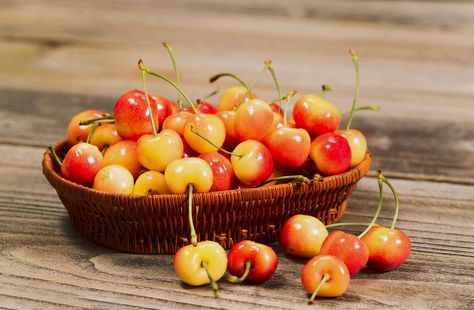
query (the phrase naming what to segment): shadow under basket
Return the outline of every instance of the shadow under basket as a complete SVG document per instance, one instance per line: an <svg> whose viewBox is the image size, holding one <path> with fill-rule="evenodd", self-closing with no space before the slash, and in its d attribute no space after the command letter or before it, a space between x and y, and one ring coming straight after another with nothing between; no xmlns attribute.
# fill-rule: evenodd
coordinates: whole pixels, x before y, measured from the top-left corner
<svg viewBox="0 0 474 310"><path fill-rule="evenodd" d="M193 194L193 216L198 240L214 240L227 249L242 240L248 239L263 243L278 241L278 232L282 224L290 217L297 214L305 214L314 216L327 224L337 221L345 212L348 196L355 188L357 183L368 171L373 157L368 152L365 159L356 167L342 174L311 181L307 183L291 183L255 188ZM175 194L140 196L104 193L73 183L61 177L58 167L54 164L49 152L46 151L42 162L43 172L49 182L56 190L60 199L68 212L73 226L84 237L102 246L125 252L141 254L173 254L181 247L189 243L190 230L188 221L187 194ZM56 152L63 156L67 151L68 147L65 141L55 145Z"/></svg>

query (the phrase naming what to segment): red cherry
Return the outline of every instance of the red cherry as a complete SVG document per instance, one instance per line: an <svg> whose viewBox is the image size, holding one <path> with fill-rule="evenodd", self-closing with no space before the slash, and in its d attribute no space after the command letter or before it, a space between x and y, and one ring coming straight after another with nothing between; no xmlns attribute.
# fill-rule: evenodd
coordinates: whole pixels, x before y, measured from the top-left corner
<svg viewBox="0 0 474 310"><path fill-rule="evenodd" d="M269 150L275 162L284 167L297 168L303 166L308 158L311 146L311 139L306 130L302 129L284 127L280 127L270 132L265 138L265 144Z"/></svg>
<svg viewBox="0 0 474 310"><path fill-rule="evenodd" d="M62 163L61 170L62 176L71 181L84 186L91 186L97 173L104 165L102 154L96 146L86 143L80 143L73 146L67 153Z"/></svg>
<svg viewBox="0 0 474 310"><path fill-rule="evenodd" d="M96 110L86 110L75 115L71 120L68 125L66 133L69 146L73 146L79 142L86 142L87 138L92 127L92 125L80 125L81 121L89 120L103 117L106 113Z"/></svg>
<svg viewBox="0 0 474 310"><path fill-rule="evenodd" d="M229 160L224 156L219 153L215 152L211 152L209 153L205 153L200 155L199 157L207 162L211 168L213 175L213 183L210 191L221 191L230 189L234 183L235 177L232 166Z"/></svg>
<svg viewBox="0 0 474 310"><path fill-rule="evenodd" d="M297 127L306 129L312 137L335 131L339 126L341 118L341 114L338 108L331 103L322 98L312 95L304 95L295 104L293 110L293 117L296 123Z"/></svg>
<svg viewBox="0 0 474 310"><path fill-rule="evenodd" d="M319 136L313 140L311 144L310 157L315 163L320 174L324 176L328 176L342 173L346 171L350 168L351 160L351 151L350 146L346 139L338 134L328 133Z"/></svg>

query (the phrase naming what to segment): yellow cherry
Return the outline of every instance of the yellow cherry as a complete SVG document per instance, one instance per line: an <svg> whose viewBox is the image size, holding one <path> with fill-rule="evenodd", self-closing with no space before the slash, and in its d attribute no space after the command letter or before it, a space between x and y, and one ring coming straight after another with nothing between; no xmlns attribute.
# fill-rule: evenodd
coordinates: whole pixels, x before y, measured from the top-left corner
<svg viewBox="0 0 474 310"><path fill-rule="evenodd" d="M166 194L171 193L168 188L166 184L164 174L156 171L148 171L141 174L137 179L134 187L133 194L139 195L158 194Z"/></svg>
<svg viewBox="0 0 474 310"><path fill-rule="evenodd" d="M134 179L132 175L125 167L118 165L110 165L100 169L96 176L94 180L93 189L105 192L119 194L129 194L133 193Z"/></svg>
<svg viewBox="0 0 474 310"><path fill-rule="evenodd" d="M367 150L367 142L364 135L359 131L355 129L348 129L346 130L339 130L334 133L345 137L349 144L351 151L351 156L352 154L351 160L350 169L358 165L365 158Z"/></svg>
<svg viewBox="0 0 474 310"><path fill-rule="evenodd" d="M179 135L173 130L169 129L165 129L156 135L142 135L137 142L137 149L138 161L145 167L150 170L160 171L160 172L165 170L169 163L183 156L183 143Z"/></svg>
<svg viewBox="0 0 474 310"><path fill-rule="evenodd" d="M167 167L165 171L165 181L171 193L186 193L188 184L193 184L196 192L209 192L212 186L213 180L213 173L208 163L200 158L190 157L192 158L184 158L173 161Z"/></svg>
<svg viewBox="0 0 474 310"><path fill-rule="evenodd" d="M198 136L195 132L197 132L209 140L218 147L222 146L225 140L226 134L226 129L222 120L217 115L199 113L189 118L186 123L184 130L184 137L186 141L192 149L201 154L218 151L218 149L202 138Z"/></svg>

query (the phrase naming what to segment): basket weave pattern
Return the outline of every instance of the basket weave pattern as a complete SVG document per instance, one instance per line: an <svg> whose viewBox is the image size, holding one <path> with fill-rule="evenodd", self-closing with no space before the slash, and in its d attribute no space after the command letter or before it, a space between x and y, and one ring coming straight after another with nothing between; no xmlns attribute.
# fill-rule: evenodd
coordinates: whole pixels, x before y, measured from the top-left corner
<svg viewBox="0 0 474 310"><path fill-rule="evenodd" d="M347 197L355 188L357 181L365 175L369 168L372 156L368 153L360 165L343 174L312 181L308 183L292 183L255 188L207 193L194 193L193 198L193 214L198 240L215 240L227 249L241 240L248 239L263 243L269 243L277 240L279 227L288 218L296 214L306 214L315 216L325 223L331 223L343 216L347 203ZM59 197L69 214L72 224L80 234L100 245L120 251L141 254L173 254L182 246L188 244L189 226L186 194L177 194L144 196L122 195L103 193L71 182L61 177L48 151L46 151L43 160L43 173L57 192ZM57 153L63 156L67 151L67 143L63 141L55 146Z"/></svg>

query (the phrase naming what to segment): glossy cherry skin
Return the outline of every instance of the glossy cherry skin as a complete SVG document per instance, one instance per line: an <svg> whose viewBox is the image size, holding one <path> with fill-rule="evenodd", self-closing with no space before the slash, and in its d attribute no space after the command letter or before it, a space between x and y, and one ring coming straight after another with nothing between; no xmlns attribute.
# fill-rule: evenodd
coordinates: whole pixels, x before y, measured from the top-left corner
<svg viewBox="0 0 474 310"><path fill-rule="evenodd" d="M156 102L156 106L158 111L159 119L158 119L160 124L162 124L165 119L172 113L172 106L174 102L160 95L156 94L151 94L151 96Z"/></svg>
<svg viewBox="0 0 474 310"><path fill-rule="evenodd" d="M155 136L147 134L139 138L137 142L137 152L138 160L146 169L163 172L169 164L175 160L183 157L183 143L181 138L173 129L164 129Z"/></svg>
<svg viewBox="0 0 474 310"><path fill-rule="evenodd" d="M310 294L312 294L325 275L329 275L328 281L323 284L317 295L323 297L338 297L345 293L349 287L350 281L350 277L349 272L345 264L341 260L334 256L328 255L320 255L313 258L305 265L301 274L301 281L306 291Z"/></svg>
<svg viewBox="0 0 474 310"><path fill-rule="evenodd" d="M193 130L201 135L205 137L218 147L222 146L225 140L225 135L226 131L225 126L221 119L217 115L199 113L192 116L186 122L184 130L184 138L191 148L200 154L211 152L216 152L219 150L203 139L192 131Z"/></svg>
<svg viewBox="0 0 474 310"><path fill-rule="evenodd" d="M376 271L389 271L395 269L405 262L411 253L411 243L409 237L403 232L399 230L380 226L373 226L361 239L363 243L367 245L369 252L369 259L367 265L369 269Z"/></svg>
<svg viewBox="0 0 474 310"><path fill-rule="evenodd" d="M133 194L138 195L163 194L167 194L171 193L166 184L165 177L161 172L153 171L148 171L141 174L140 175L135 182L133 190Z"/></svg>
<svg viewBox="0 0 474 310"><path fill-rule="evenodd" d="M350 274L352 276L358 273L366 264L369 258L369 251L366 245L356 236L352 234L345 233L339 230L337 230L330 233L323 242L320 252L321 255L332 255L337 257L346 264Z"/></svg>
<svg viewBox="0 0 474 310"><path fill-rule="evenodd" d="M168 189L173 193L181 194L187 192L187 188L189 184L194 184L194 192L209 192L213 183L213 173L208 163L202 159L198 158L183 158L171 162L167 167L165 171L165 179Z"/></svg>
<svg viewBox="0 0 474 310"><path fill-rule="evenodd" d="M246 267L246 262L251 261L251 267L250 272L244 282L253 283L262 283L268 280L272 276L278 265L278 258L274 250L268 246L248 240L243 240L233 246L230 251L227 257L228 259L228 264L227 266L229 273L240 278L244 274Z"/></svg>
<svg viewBox="0 0 474 310"><path fill-rule="evenodd" d="M233 110L235 106L236 106L244 102L247 102L255 97L255 95L252 91L251 94L247 94L247 89L242 86L235 86L229 88L224 91L219 100L218 106L218 110L220 111Z"/></svg>
<svg viewBox="0 0 474 310"><path fill-rule="evenodd" d="M82 112L81 112L74 116L70 121L67 127L66 133L67 137L68 144L70 147L80 142L85 142L91 129L92 125L78 125L82 121L99 118L105 116L105 113L97 110L87 110Z"/></svg>
<svg viewBox="0 0 474 310"><path fill-rule="evenodd" d="M320 174L324 176L329 176L339 174L345 172L350 168L351 160L351 150L349 144L345 138L339 135L332 133L328 133L319 136L311 142L310 157L314 162Z"/></svg>
<svg viewBox="0 0 474 310"><path fill-rule="evenodd" d="M114 144L122 140L116 129L115 124L111 123L104 123L96 127L91 136L90 144L97 146L99 150L103 150L105 146L109 146Z"/></svg>
<svg viewBox="0 0 474 310"><path fill-rule="evenodd" d="M270 132L265 138L265 144L269 150L275 162L284 167L297 168L303 166L308 158L311 146L311 139L306 130L294 128L280 127Z"/></svg>
<svg viewBox="0 0 474 310"><path fill-rule="evenodd" d="M303 95L295 104L293 110L293 117L298 128L303 128L307 130L309 134L313 137L327 133L334 132L339 126L341 119L341 114L338 108L331 103L322 98L312 95Z"/></svg>
<svg viewBox="0 0 474 310"><path fill-rule="evenodd" d="M113 111L116 127L118 132L122 138L127 139L136 140L143 135L152 133L152 127L149 115L149 111L144 92L137 90L132 90L122 95L116 103ZM157 102L153 97L149 95L149 100L151 105L154 122L157 130L158 130L160 125L169 114L169 107L162 104L162 102Z"/></svg>
<svg viewBox="0 0 474 310"><path fill-rule="evenodd" d="M282 114L283 111L280 109L280 105L277 103L274 102L270 104L270 108L275 112L281 114Z"/></svg>
<svg viewBox="0 0 474 310"><path fill-rule="evenodd" d="M96 146L86 143L78 143L69 149L61 165L61 173L64 178L81 185L87 186L91 186L97 173L104 165L103 156Z"/></svg>
<svg viewBox="0 0 474 310"><path fill-rule="evenodd" d="M104 164L107 165L116 164L125 167L136 179L140 173L144 168L138 160L137 147L136 141L128 140L122 140L112 145L108 148L104 154Z"/></svg>
<svg viewBox="0 0 474 310"><path fill-rule="evenodd" d="M324 240L329 235L325 225L319 220L312 216L299 214L291 217L281 227L279 235L279 242L282 249L285 253L298 257L305 258L311 258L319 254L321 246Z"/></svg>
<svg viewBox="0 0 474 310"><path fill-rule="evenodd" d="M271 155L267 148L260 142L253 140L248 140L241 143L233 150L233 154L242 155L242 158L235 155L231 155L231 163L237 178L243 183L252 186L257 186L267 180L272 173L273 169L273 160Z"/></svg>
<svg viewBox="0 0 474 310"><path fill-rule="evenodd" d="M224 148L229 149L233 149L241 142L236 133L234 123L235 125L235 120L236 112L234 111L220 111L215 114L223 121L226 129L226 135L224 144Z"/></svg>
<svg viewBox="0 0 474 310"><path fill-rule="evenodd" d="M269 106L265 101L258 99L253 99L240 105L236 112L234 126L237 137L242 141L252 139L261 141L272 128L274 117L273 112Z"/></svg>
<svg viewBox="0 0 474 310"><path fill-rule="evenodd" d="M131 173L125 168L119 165L110 165L104 167L99 171L95 177L94 181L93 188L99 191L110 193L119 194L132 194L134 185L134 179Z"/></svg>
<svg viewBox="0 0 474 310"><path fill-rule="evenodd" d="M218 109L211 104L212 103L202 101L201 104L198 105L197 110L199 113L208 114L216 114L218 111ZM193 109L189 107L187 107L182 110L191 113L193 113Z"/></svg>
<svg viewBox="0 0 474 310"><path fill-rule="evenodd" d="M179 135L183 137L185 124L188 119L193 116L193 114L188 112L180 112L178 113L172 114L170 115L164 120L163 125L163 129L171 129L178 133Z"/></svg>
<svg viewBox="0 0 474 310"><path fill-rule="evenodd" d="M196 246L188 245L181 248L177 251L174 257L174 268L176 273L181 280L189 285L198 286L207 284L211 284L205 270L202 266L202 261L207 261L209 273L214 281L218 281L225 273L227 265L227 256L225 250L218 243L211 241L198 242Z"/></svg>
<svg viewBox="0 0 474 310"><path fill-rule="evenodd" d="M218 191L229 190L233 186L235 179L234 171L230 162L227 158L219 153L215 152L202 154L198 157L204 160L208 163L212 171L213 175L213 183L210 191Z"/></svg>
<svg viewBox="0 0 474 310"><path fill-rule="evenodd" d="M345 137L348 142L350 146L351 152L351 161L350 168L356 167L365 157L367 152L367 142L365 136L359 131L355 129L350 129L346 130L339 130L334 133Z"/></svg>

